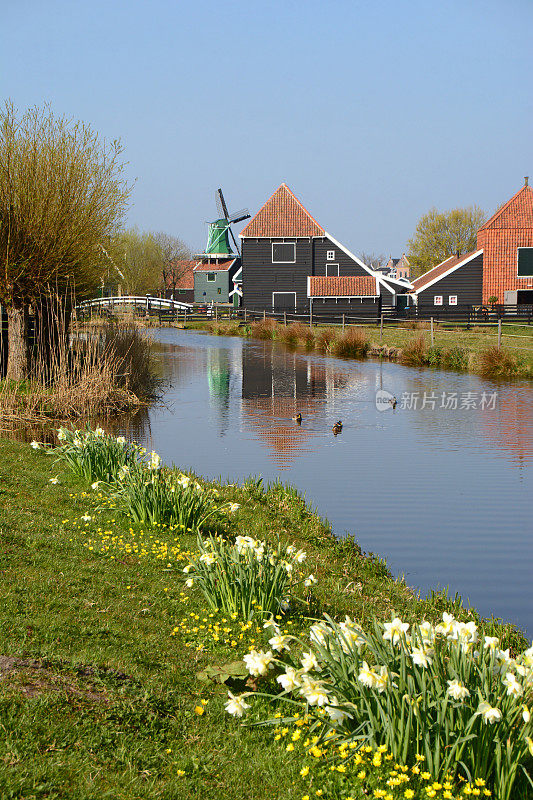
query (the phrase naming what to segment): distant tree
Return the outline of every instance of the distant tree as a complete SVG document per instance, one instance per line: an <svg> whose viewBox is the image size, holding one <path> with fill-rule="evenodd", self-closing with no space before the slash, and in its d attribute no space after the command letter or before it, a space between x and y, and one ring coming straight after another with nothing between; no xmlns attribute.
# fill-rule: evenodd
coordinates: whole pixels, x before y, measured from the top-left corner
<svg viewBox="0 0 533 800"><path fill-rule="evenodd" d="M414 235L408 242L409 252L408 259L415 272L420 275L456 253L462 254L474 250L476 246L477 231L485 220L485 213L477 205L465 208L457 208L443 213L434 208L420 218Z"/></svg>
<svg viewBox="0 0 533 800"><path fill-rule="evenodd" d="M140 231L135 227L119 233L109 248L109 258L115 269L114 274L110 279L110 283L120 283L126 294L135 295L155 294L159 291L163 261L162 252L154 234Z"/></svg>
<svg viewBox="0 0 533 800"><path fill-rule="evenodd" d="M50 287L60 294L71 288L79 294L99 284L102 258L101 249L116 232L124 213L130 189L123 178L122 147L118 141L106 143L86 124L55 116L49 107L29 109L20 119L12 102L8 101L0 112L0 301L8 311L8 352L7 377L17 381L28 377L30 369L29 326L29 306L41 304Z"/></svg>
<svg viewBox="0 0 533 800"><path fill-rule="evenodd" d="M368 253L363 251L359 253L360 260L367 266L373 269L383 266L388 260L384 254Z"/></svg>
<svg viewBox="0 0 533 800"><path fill-rule="evenodd" d="M193 254L190 248L180 238L161 232L156 232L153 235L161 250L162 262L161 280L163 292L168 288L174 294L182 277L187 271L187 266L182 262L191 260Z"/></svg>

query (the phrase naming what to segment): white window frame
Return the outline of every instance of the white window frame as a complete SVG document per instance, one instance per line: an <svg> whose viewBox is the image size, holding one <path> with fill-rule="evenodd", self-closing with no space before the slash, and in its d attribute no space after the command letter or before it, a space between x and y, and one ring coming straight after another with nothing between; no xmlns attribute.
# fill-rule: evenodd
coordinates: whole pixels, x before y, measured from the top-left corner
<svg viewBox="0 0 533 800"><path fill-rule="evenodd" d="M338 277L339 275L339 263L335 264L327 263L326 266L326 276L334 276ZM332 268L336 269L336 272L328 272L328 269L330 269Z"/></svg>
<svg viewBox="0 0 533 800"><path fill-rule="evenodd" d="M335 259L335 250L327 250L326 256L326 260L329 261L334 261Z"/></svg>
<svg viewBox="0 0 533 800"><path fill-rule="evenodd" d="M275 295L293 295L294 297L294 308L296 311L296 291L293 292L289 291L282 291L278 292L272 292L272 308L274 312L275 306Z"/></svg>
<svg viewBox="0 0 533 800"><path fill-rule="evenodd" d="M206 278L207 282L216 282L216 273L214 272L210 272L210 270L207 274ZM211 279L210 275L214 275L213 276Z"/></svg>
<svg viewBox="0 0 533 800"><path fill-rule="evenodd" d="M296 263L296 242L287 242L282 241L278 242L272 242L272 264L281 264ZM289 244L293 246L294 250L293 249L294 256L293 260L289 260L277 261L274 260L274 254L273 249L275 245L281 245L279 244L289 245Z"/></svg>
<svg viewBox="0 0 533 800"><path fill-rule="evenodd" d="M443 296L441 295L435 295L434 298L434 306L442 306L443 304Z"/></svg>
<svg viewBox="0 0 533 800"><path fill-rule="evenodd" d="M522 250L533 250L533 247L523 246L519 246L521 247L517 247L517 260L516 264L517 274L517 278L520 280L527 280L531 281L533 277L533 275L519 275L518 273L519 251Z"/></svg>
<svg viewBox="0 0 533 800"><path fill-rule="evenodd" d="M448 304L451 306L456 306L457 304L458 296L456 295L450 295L448 299Z"/></svg>

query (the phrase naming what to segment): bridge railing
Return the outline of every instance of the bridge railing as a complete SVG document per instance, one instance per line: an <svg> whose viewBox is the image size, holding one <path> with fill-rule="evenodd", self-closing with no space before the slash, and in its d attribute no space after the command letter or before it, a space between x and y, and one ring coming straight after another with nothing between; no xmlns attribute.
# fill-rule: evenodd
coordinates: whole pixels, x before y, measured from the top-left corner
<svg viewBox="0 0 533 800"><path fill-rule="evenodd" d="M194 305L187 303L166 298L161 298L153 296L116 296L110 297L96 298L82 302L75 307L78 312L83 312L87 310L101 308L113 310L119 306L128 307L144 308L147 312L163 310L177 311L192 310Z"/></svg>

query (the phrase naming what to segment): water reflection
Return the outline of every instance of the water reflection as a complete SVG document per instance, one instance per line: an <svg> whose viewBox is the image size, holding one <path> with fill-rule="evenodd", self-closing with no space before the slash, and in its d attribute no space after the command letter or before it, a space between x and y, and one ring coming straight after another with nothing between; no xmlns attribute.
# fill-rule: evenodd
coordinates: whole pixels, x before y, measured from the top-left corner
<svg viewBox="0 0 533 800"><path fill-rule="evenodd" d="M484 614L494 613L533 632L531 582L533 572L530 501L533 454L533 389L530 383L500 384L483 381L474 375L404 368L392 363L343 361L289 350L273 343L163 330L157 332L164 372L168 382L164 405L137 416L129 425L132 433L161 454L164 460L213 478L240 480L254 473L269 481L279 477L297 486L332 524L335 534L355 533L363 548L383 555L396 575L404 573L409 583L423 592L444 585L468 598ZM401 398L412 393L478 394L497 391L496 408L441 408L438 401L433 407L402 408ZM399 399L398 408L382 413L376 409L375 394L378 389L388 390ZM343 432L335 438L331 429L337 419L343 420ZM291 420L299 411L303 418L301 426Z"/></svg>

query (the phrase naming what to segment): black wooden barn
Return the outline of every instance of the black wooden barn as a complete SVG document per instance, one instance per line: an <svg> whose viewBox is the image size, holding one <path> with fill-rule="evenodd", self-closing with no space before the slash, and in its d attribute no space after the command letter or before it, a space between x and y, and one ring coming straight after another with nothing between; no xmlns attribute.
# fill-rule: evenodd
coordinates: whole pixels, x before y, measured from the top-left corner
<svg viewBox="0 0 533 800"><path fill-rule="evenodd" d="M395 306L397 294L406 292L410 287L373 271L317 223L292 192L286 184L282 184L241 232L242 248L242 280L243 306L252 310L283 311L294 313L308 313L312 306L313 313L346 313L356 315L378 314L382 306Z"/></svg>

